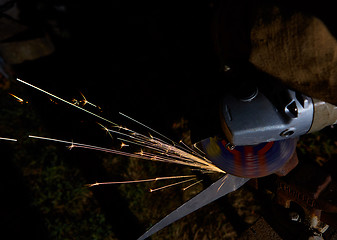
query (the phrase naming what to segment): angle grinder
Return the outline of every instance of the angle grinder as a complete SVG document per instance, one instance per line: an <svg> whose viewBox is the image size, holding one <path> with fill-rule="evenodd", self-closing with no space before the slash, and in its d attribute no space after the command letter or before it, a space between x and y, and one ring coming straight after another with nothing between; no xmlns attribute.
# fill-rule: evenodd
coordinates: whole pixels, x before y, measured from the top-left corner
<svg viewBox="0 0 337 240"><path fill-rule="evenodd" d="M303 94L284 87L256 86L247 87L243 93L238 94L234 91L225 95L222 99L220 105L220 123L222 130L221 134L204 139L197 143L197 146L203 150L208 158L218 167L228 173L241 177L253 178L267 176L281 169L295 153L297 140L301 135L318 131L327 126L332 125L337 123L337 107L331 104L310 97Z"/></svg>

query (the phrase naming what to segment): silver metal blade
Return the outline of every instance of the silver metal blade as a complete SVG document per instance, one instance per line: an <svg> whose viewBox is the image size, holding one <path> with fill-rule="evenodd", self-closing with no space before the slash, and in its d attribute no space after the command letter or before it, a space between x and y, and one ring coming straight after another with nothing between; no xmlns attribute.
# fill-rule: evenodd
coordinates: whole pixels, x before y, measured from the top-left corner
<svg viewBox="0 0 337 240"><path fill-rule="evenodd" d="M157 232L167 226L181 218L208 204L225 195L236 190L244 184L250 179L248 178L244 178L238 177L228 174L226 175L214 183L206 189L188 201L172 212L156 224L141 236L138 240L143 240Z"/></svg>

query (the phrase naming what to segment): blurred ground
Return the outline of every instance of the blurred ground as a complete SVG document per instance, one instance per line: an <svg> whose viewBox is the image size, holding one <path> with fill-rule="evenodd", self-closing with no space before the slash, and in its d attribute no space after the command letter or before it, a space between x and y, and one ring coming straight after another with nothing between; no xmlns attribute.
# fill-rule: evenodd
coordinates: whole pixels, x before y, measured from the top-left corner
<svg viewBox="0 0 337 240"><path fill-rule="evenodd" d="M125 158L98 152L76 149L68 150L65 145L27 139L28 134L46 136L109 147L115 144L96 123L97 119L57 102L51 102L49 98L12 80L17 76L42 88L67 99L80 98L80 91L91 101L102 108L104 116L117 122L128 123L117 115L119 111L124 112L178 141L189 136L189 110L214 107L197 99L204 98L210 100L213 94L210 90L218 87L205 84L215 79L218 66L212 52L208 26L212 12L212 1L197 3L193 1L152 3L116 1L85 1L36 1L3 1L3 13L0 19L0 51L7 64L2 66L8 75L0 78L0 137L15 137L19 142L0 141L3 164L1 177L3 202L0 213L4 233L14 239L30 238L35 239L134 239L159 220L206 187L219 176L202 176L204 183L185 191L178 187L152 193L148 192L152 184L140 184L87 188L85 184L104 181L139 179L186 174L190 174L192 170L184 167ZM245 230L259 219L265 206L265 199L261 200L250 187L243 188L207 206L155 234L154 239L238 239ZM336 158L336 130L331 129L319 134L305 137L299 144L302 159L319 162L322 166ZM25 100L22 104L8 93L14 94ZM15 2L18 12L10 12ZM197 101L203 104L195 106Z"/></svg>

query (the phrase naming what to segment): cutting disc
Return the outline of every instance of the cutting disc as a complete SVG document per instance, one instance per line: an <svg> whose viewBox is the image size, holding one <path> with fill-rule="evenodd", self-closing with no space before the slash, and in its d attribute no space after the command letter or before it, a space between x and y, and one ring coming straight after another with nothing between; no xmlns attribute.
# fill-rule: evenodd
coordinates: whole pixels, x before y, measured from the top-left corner
<svg viewBox="0 0 337 240"><path fill-rule="evenodd" d="M206 154L207 158L213 162L218 167L226 172L240 177L253 178L266 176L272 174L283 166L292 156L296 148L297 139L293 138L279 141L263 143L251 146L237 146L233 149L228 149L226 140L221 140L215 137L211 137L201 141L201 143L203 150Z"/></svg>

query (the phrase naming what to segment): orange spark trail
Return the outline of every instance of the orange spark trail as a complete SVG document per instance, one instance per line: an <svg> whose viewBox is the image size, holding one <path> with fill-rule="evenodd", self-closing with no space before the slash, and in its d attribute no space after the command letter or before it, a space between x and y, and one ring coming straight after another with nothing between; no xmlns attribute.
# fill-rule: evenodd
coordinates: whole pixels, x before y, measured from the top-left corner
<svg viewBox="0 0 337 240"><path fill-rule="evenodd" d="M163 157L155 154L145 152L141 153L131 153L118 150L105 148L91 145L62 140L44 137L38 136L29 135L28 137L38 139L50 141L63 143L68 144L70 145L70 149L77 148L81 148L95 150L103 152L111 153L123 156L132 157L139 159L143 159L147 160L163 162L169 163L173 163L194 167L211 170L213 169L209 169L209 166L204 166L194 162L188 162L174 158L167 157Z"/></svg>
<svg viewBox="0 0 337 240"><path fill-rule="evenodd" d="M75 104L65 100L57 96L42 89L36 86L26 82L18 78L16 80L27 85L40 91L50 96L63 102L81 110L94 116L101 119L114 125L118 125L113 122L96 114L89 111Z"/></svg>
<svg viewBox="0 0 337 240"><path fill-rule="evenodd" d="M158 188L154 189L150 189L150 192L152 192L165 189L176 185L183 184L183 183L195 180L195 178L191 178L193 179L190 179L179 182L168 185Z"/></svg>
<svg viewBox="0 0 337 240"><path fill-rule="evenodd" d="M18 81L38 90L58 100L68 104L94 116L112 124L113 126L118 128L118 131L108 129L101 124L100 124L110 135L112 137L110 133L118 134L126 137L125 139L117 138L122 141L121 144L120 149L110 149L101 147L78 143L43 137L33 136L28 137L64 143L65 143L70 145L70 149L77 148L82 148L95 150L103 152L112 153L124 156L147 160L164 162L169 163L174 163L197 168L201 170L205 170L224 173L224 171L215 166L212 162L203 155L199 149L196 151L185 144L181 141L179 144L173 141L164 135L158 132L146 125L122 113L119 114L123 116L156 134L168 140L168 142L156 137L150 136L151 137L145 135L121 126L109 120L91 112L75 104L65 100L36 86L17 78ZM137 145L147 149L138 153L132 153L120 150L123 148L132 145L126 145L128 144ZM89 103L81 92L85 103Z"/></svg>
<svg viewBox="0 0 337 240"><path fill-rule="evenodd" d="M21 98L11 93L8 93L9 95L13 97L19 102L23 104L24 103L28 103L28 101L25 101Z"/></svg>
<svg viewBox="0 0 337 240"><path fill-rule="evenodd" d="M204 180L200 180L182 189L184 191L202 182Z"/></svg>
<svg viewBox="0 0 337 240"><path fill-rule="evenodd" d="M83 98L83 100L79 102L83 102L83 106L87 104L97 108L100 109L102 109L100 107L92 103L87 100L82 92L80 92L80 93Z"/></svg>
<svg viewBox="0 0 337 240"><path fill-rule="evenodd" d="M123 184L136 183L150 182L164 180L168 180L182 178L194 178L197 176L195 175L188 175L184 176L177 176L163 177L159 177L151 179L135 180L128 181L110 182L99 182L91 184L86 185L90 187L101 185L119 184Z"/></svg>

